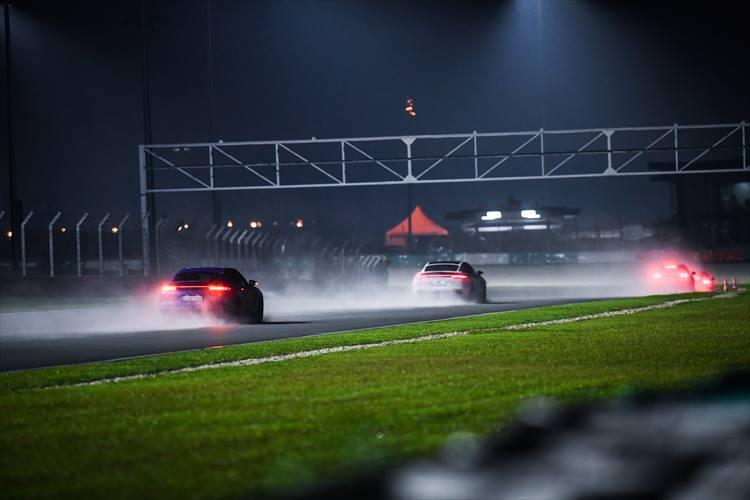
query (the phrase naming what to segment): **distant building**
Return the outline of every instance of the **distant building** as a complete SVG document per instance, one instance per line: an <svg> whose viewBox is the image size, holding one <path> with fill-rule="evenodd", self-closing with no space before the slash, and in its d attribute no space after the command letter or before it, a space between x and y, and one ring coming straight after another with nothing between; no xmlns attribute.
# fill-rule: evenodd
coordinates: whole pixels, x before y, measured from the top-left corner
<svg viewBox="0 0 750 500"><path fill-rule="evenodd" d="M548 207L533 209L499 207L491 210L479 210L472 213L465 213L470 216L461 225L462 231L469 235L518 231L543 231L560 230L566 227L574 228L572 223L579 214L579 210L575 208L557 207Z"/></svg>

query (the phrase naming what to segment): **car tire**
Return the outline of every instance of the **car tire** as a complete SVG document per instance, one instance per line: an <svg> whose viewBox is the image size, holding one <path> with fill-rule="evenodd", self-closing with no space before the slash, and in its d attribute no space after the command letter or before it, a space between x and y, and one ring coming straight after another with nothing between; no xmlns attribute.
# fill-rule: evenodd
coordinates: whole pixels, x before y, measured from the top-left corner
<svg viewBox="0 0 750 500"><path fill-rule="evenodd" d="M248 323L255 324L259 324L263 322L264 309L264 305L262 297L260 297L256 305L255 310L251 312L248 316Z"/></svg>
<svg viewBox="0 0 750 500"><path fill-rule="evenodd" d="M475 303L479 304L483 304L487 302L486 286L481 287L481 292L475 290L474 301Z"/></svg>

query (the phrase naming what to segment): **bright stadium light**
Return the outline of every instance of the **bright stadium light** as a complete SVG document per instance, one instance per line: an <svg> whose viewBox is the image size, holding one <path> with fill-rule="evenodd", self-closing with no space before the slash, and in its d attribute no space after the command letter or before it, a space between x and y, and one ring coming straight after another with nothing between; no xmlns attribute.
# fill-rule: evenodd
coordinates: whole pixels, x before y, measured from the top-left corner
<svg viewBox="0 0 750 500"><path fill-rule="evenodd" d="M537 219L541 218L541 216L537 211L533 209L528 209L530 210L522 210L521 213L522 218L531 219Z"/></svg>
<svg viewBox="0 0 750 500"><path fill-rule="evenodd" d="M117 234L119 232L119 228L117 226L113 226L111 229L111 231L113 234Z"/></svg>
<svg viewBox="0 0 750 500"><path fill-rule="evenodd" d="M226 226L228 228L232 228L233 226L234 225L232 220L230 218L228 221L227 219Z"/></svg>
<svg viewBox="0 0 750 500"><path fill-rule="evenodd" d="M502 214L501 211L487 211L485 215L481 216L481 220L486 221L492 221L497 220L502 218Z"/></svg>
<svg viewBox="0 0 750 500"><path fill-rule="evenodd" d="M295 226L299 229L301 229L304 227L304 223L302 219L297 219Z"/></svg>
<svg viewBox="0 0 750 500"><path fill-rule="evenodd" d="M9 231L6 232L6 236L8 239L12 239L13 235L13 232L9 230Z"/></svg>
<svg viewBox="0 0 750 500"><path fill-rule="evenodd" d="M67 232L66 231L66 226L65 228L64 226L60 228L60 232L63 233Z"/></svg>

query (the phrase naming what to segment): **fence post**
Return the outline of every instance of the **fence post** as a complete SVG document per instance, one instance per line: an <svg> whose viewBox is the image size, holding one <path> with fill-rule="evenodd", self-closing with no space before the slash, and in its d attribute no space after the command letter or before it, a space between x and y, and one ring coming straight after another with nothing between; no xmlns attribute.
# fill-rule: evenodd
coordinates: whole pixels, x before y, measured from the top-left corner
<svg viewBox="0 0 750 500"><path fill-rule="evenodd" d="M123 218L117 227L118 227L118 247L119 269L119 275L123 277L123 261L122 240L122 235L123 231L122 230L125 223L131 214L127 213Z"/></svg>
<svg viewBox="0 0 750 500"><path fill-rule="evenodd" d="M76 249L77 271L77 276L81 277L82 273L81 253L80 236L80 228L82 224L88 216L88 212L86 211L76 225Z"/></svg>
<svg viewBox="0 0 750 500"><path fill-rule="evenodd" d="M207 262L210 257L210 238L213 233L217 228L217 224L212 224L209 230L206 232L205 237L206 243L205 247L206 251L206 260Z"/></svg>
<svg viewBox="0 0 750 500"><path fill-rule="evenodd" d="M245 236L250 231L248 227L242 231L236 241L237 249L237 253L236 258L241 259L242 257L242 247L241 243Z"/></svg>
<svg viewBox="0 0 750 500"><path fill-rule="evenodd" d="M108 219L110 215L109 213L106 213L99 223L97 228L98 234L98 241L99 263L99 274L102 275L104 274L103 256L102 226Z"/></svg>
<svg viewBox="0 0 750 500"><path fill-rule="evenodd" d="M263 248L270 237L270 233L264 233L263 236L258 239L257 244L258 242L257 255L257 261L259 262L264 259L264 255Z"/></svg>
<svg viewBox="0 0 750 500"><path fill-rule="evenodd" d="M226 244L225 244L228 238L235 232L235 228L229 228L222 238L221 242L221 246L222 252L221 251L222 264L226 259ZM231 244L230 246L230 251L231 249Z"/></svg>
<svg viewBox="0 0 750 500"><path fill-rule="evenodd" d="M248 252L248 247L254 240L257 236L258 233L253 233L255 232L251 231L244 240L244 255L247 259L250 254L249 250Z"/></svg>
<svg viewBox="0 0 750 500"><path fill-rule="evenodd" d="M220 236L224 231L226 228L226 226L221 226L218 231L214 234L214 265L218 265L219 261L218 246L218 240Z"/></svg>
<svg viewBox="0 0 750 500"><path fill-rule="evenodd" d="M54 225L61 215L61 212L58 211L54 217L53 217L48 226L49 250L50 273L50 277L54 277L55 274L54 269L54 252L53 233Z"/></svg>
<svg viewBox="0 0 750 500"><path fill-rule="evenodd" d="M237 258L240 259L243 257L242 254L242 241L245 237L249 231L249 229L245 228L239 236L237 240Z"/></svg>
<svg viewBox="0 0 750 500"><path fill-rule="evenodd" d="M26 269L26 248L25 227L35 212L30 211L27 215L22 222L21 227L21 258L22 276L25 277L27 272Z"/></svg>
<svg viewBox="0 0 750 500"><path fill-rule="evenodd" d="M238 230L234 232L229 240L229 254L230 260L235 258L234 257L234 243L235 239L239 236L239 229L236 229Z"/></svg>

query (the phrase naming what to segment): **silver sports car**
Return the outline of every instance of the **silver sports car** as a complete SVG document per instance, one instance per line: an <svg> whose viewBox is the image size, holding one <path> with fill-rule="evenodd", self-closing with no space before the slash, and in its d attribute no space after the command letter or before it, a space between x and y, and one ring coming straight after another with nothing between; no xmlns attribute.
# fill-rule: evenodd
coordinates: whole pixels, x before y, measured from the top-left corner
<svg viewBox="0 0 750 500"><path fill-rule="evenodd" d="M435 294L439 293L460 295L467 300L479 303L487 302L486 282L482 275L482 271L476 271L468 262L460 261L433 261L427 263L421 271L415 275L412 284L412 290L416 295Z"/></svg>

